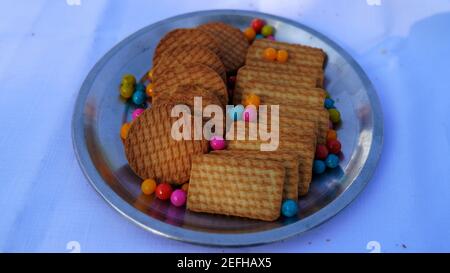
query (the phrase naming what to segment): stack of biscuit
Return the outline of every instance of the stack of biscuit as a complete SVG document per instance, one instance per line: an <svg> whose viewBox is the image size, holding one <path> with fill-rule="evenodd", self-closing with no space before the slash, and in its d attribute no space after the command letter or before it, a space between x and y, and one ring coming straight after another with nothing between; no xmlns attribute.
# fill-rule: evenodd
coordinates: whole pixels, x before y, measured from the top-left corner
<svg viewBox="0 0 450 273"><path fill-rule="evenodd" d="M192 29L177 29L170 32L159 42L154 54L152 82L154 86L151 107L134 121L125 142L126 155L132 169L143 179L151 178L174 184L180 184L190 181L186 207L192 211L237 216L268 221L279 219L283 198L296 200L308 192L312 177L312 166L317 143L325 143L329 117L323 106L326 93L323 89L325 53L321 49L260 39L255 41L249 48L245 35L238 29L223 23L208 23ZM225 107L228 103L239 104L250 94L259 96L263 105L279 105L279 123L276 127L269 118L264 124L279 133L279 145L276 151L266 152L260 150L261 145L267 142L260 139L244 139L248 134L249 124L243 121L234 121L233 126L244 125L244 135L229 141L226 150L208 152L208 142L204 140L174 140L170 135L170 125L175 122L169 111L174 105L183 104L193 109L194 97L202 97L204 106L213 104ZM290 58L284 64L263 59L263 50L269 47L287 50ZM229 98L226 83L227 76L237 72L237 78L233 98Z"/></svg>

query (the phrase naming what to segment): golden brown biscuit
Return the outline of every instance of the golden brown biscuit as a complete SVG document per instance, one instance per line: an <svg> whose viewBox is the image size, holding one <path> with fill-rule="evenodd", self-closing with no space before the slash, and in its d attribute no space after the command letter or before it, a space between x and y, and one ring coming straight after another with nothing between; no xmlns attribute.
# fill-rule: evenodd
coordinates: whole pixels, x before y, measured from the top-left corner
<svg viewBox="0 0 450 273"><path fill-rule="evenodd" d="M279 85L299 86L308 87L316 87L317 83L316 77L309 75L303 75L299 74L274 71L266 71L260 68L256 67L242 66L244 67L240 68L237 75L236 84L239 89L239 84L246 82L253 81L266 82Z"/></svg>
<svg viewBox="0 0 450 273"><path fill-rule="evenodd" d="M192 156L196 154L202 154L208 152L208 141L204 140L176 140L172 137L171 132L172 126L178 118L171 118L172 105L159 105L148 109L135 120L133 122L125 142L125 154L131 168L137 175L143 179L151 178L175 184L182 184L190 178L191 160Z"/></svg>
<svg viewBox="0 0 450 273"><path fill-rule="evenodd" d="M206 47L212 51L219 56L221 56L220 46L216 38L207 32L198 29L178 28L180 29L175 29L169 32L161 39L156 48L154 53L153 60L153 64L158 63L161 54L167 50L171 50L179 46L186 45L193 45Z"/></svg>
<svg viewBox="0 0 450 273"><path fill-rule="evenodd" d="M310 47L302 45L269 40L267 39L259 39L255 40L249 48L246 58L247 63L250 63L254 61L263 61L277 64L283 67L313 67L323 69L326 57L325 53L322 49ZM279 50L286 50L288 53L288 60L284 63L269 61L264 58L264 50L270 47Z"/></svg>
<svg viewBox="0 0 450 273"><path fill-rule="evenodd" d="M222 106L226 105L228 101L227 87L221 77L212 69L202 64L193 64L187 65L173 67L167 70L154 81L154 94L151 100L156 103L159 95L166 92L170 94L176 91L179 85L196 85L209 91L216 95L220 100Z"/></svg>
<svg viewBox="0 0 450 273"><path fill-rule="evenodd" d="M224 81L226 80L226 73L225 68L222 62L219 57L212 51L206 47L202 46L192 45L183 45L164 51L161 56L158 60L158 62L153 64L153 70L152 79L155 80L166 70L172 67L187 64L202 64L207 66L217 72L221 76Z"/></svg>
<svg viewBox="0 0 450 273"><path fill-rule="evenodd" d="M253 159L249 159L242 161L230 160L229 156L213 155L202 155L193 157L192 167L187 202L187 208L192 211L221 214L244 217L268 221L275 221L280 215L283 190L283 186L285 179L285 169L281 163L274 161L268 161Z"/></svg>
<svg viewBox="0 0 450 273"><path fill-rule="evenodd" d="M198 28L207 32L214 36L218 40L221 52L220 56L224 64L227 71L231 71L235 70L244 65L247 52L248 48L248 41L244 34L237 28L227 24L219 22L211 22L199 26Z"/></svg>
<svg viewBox="0 0 450 273"><path fill-rule="evenodd" d="M293 131L284 133L281 131L279 135L279 143L276 151L287 151L294 152L300 156L300 176L298 192L299 196L302 196L307 194L312 177L312 167L315 153L316 141L316 136L306 131L303 135L301 131L297 131L300 135L296 135L296 130L291 130ZM248 130L249 126L244 126L245 130L241 131L237 129L238 126L242 126L243 122L239 121L233 123L234 132L232 141L230 138L231 132L227 136L228 141L227 144L227 150L246 150L261 151L262 144L268 144L271 140L262 140L259 135L255 140L250 140Z"/></svg>
<svg viewBox="0 0 450 273"><path fill-rule="evenodd" d="M293 152L284 151L270 152L253 151L239 150L223 150L219 151L214 151L210 153L212 154L225 155L234 158L233 160L259 159L262 160L271 160L276 161L282 163L286 170L286 174L283 193L283 198L297 200L298 198L299 169L300 160L300 156Z"/></svg>

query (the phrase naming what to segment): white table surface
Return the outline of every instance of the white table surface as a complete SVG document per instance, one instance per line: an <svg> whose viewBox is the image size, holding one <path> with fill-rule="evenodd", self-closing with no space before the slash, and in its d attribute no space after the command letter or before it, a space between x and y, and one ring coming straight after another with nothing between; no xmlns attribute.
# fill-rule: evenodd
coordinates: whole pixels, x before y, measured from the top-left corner
<svg viewBox="0 0 450 273"><path fill-rule="evenodd" d="M368 252L367 243L379 245L382 252L450 252L450 75L448 67L450 60L450 1L366 0L310 0L210 1L78 0L53 0L3 1L0 24L0 252L69 252L73 248L85 252L232 252ZM325 34L347 50L362 66L376 87L384 113L385 143L380 163L369 185L355 201L330 221L302 235L277 243L254 247L224 249L198 246L166 239L143 230L126 220L114 210L96 193L82 173L74 154L71 137L71 119L75 100L82 82L91 68L107 51L124 38L143 27L168 17L191 11L221 8L258 10L296 20Z"/></svg>

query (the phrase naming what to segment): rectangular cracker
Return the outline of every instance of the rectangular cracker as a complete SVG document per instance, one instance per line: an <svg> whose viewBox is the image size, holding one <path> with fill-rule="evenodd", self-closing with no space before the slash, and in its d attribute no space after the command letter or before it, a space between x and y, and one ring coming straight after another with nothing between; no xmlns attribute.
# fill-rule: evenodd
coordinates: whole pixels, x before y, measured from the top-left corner
<svg viewBox="0 0 450 273"><path fill-rule="evenodd" d="M265 49L270 47L279 50L286 50L288 53L288 58L286 63L275 63L278 64L288 66L298 66L296 67L305 66L323 68L325 63L326 58L326 54L322 49L296 44L276 41L272 41L267 39L259 39L255 40L249 48L246 57L247 63L254 60L265 60L263 57Z"/></svg>
<svg viewBox="0 0 450 273"><path fill-rule="evenodd" d="M236 159L237 160L258 159L263 160L271 160L276 161L282 163L286 170L286 174L283 192L283 199L289 199L298 200L298 192L299 172L300 156L294 152L283 151L273 152L250 151L240 150L222 150L220 151L214 151L210 154L226 155Z"/></svg>
<svg viewBox="0 0 450 273"><path fill-rule="evenodd" d="M329 129L329 113L325 108L321 107L302 107L290 105L280 105L279 111L280 121L280 126L289 125L296 122L296 120L303 120L312 121L316 122L317 128L317 142L320 144L326 144L326 139L327 133ZM270 118L270 107L268 107L269 116Z"/></svg>
<svg viewBox="0 0 450 273"><path fill-rule="evenodd" d="M307 87L317 87L317 80L315 76L281 72L275 71L267 71L263 69L256 67L242 66L238 71L237 75L236 86L244 82L253 81L265 82L280 85L300 86Z"/></svg>
<svg viewBox="0 0 450 273"><path fill-rule="evenodd" d="M280 217L280 213L285 175L285 169L281 163L274 161L267 161L255 159L249 159L244 161L230 160L229 156L215 155L204 154L193 158L187 203L187 208L192 211L237 216L268 221L273 221Z"/></svg>
<svg viewBox="0 0 450 273"><path fill-rule="evenodd" d="M246 94L250 94L252 93L259 96L261 100L261 104L280 105L292 105L303 106L307 105L321 107L323 108L323 104L326 97L326 91L320 88L303 87L301 86L296 87L257 82L253 81L248 81L250 82L239 83L235 89L233 98L234 104L238 104L242 103L242 99Z"/></svg>
<svg viewBox="0 0 450 273"><path fill-rule="evenodd" d="M300 176L298 187L298 192L299 196L307 195L312 178L312 168L316 146L316 136L313 134L307 134L299 136L284 134L281 131L279 141L279 145L276 151L287 151L294 152L300 156L299 172ZM228 140L227 149L232 150L245 150L260 151L262 144L266 144L270 141L261 140L259 137L255 140L251 140L247 137L242 137L238 140L236 137L232 140ZM232 126L238 126L237 123L241 123L243 121L237 121ZM235 135L238 136L239 131L235 128Z"/></svg>

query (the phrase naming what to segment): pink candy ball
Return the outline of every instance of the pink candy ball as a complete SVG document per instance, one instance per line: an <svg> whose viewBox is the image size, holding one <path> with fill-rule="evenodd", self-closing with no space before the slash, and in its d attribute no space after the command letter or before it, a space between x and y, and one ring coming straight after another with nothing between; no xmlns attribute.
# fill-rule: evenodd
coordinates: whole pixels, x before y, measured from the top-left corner
<svg viewBox="0 0 450 273"><path fill-rule="evenodd" d="M222 137L218 136L213 136L210 141L210 147L214 150L221 150L225 149L226 145L226 143L224 139Z"/></svg>
<svg viewBox="0 0 450 273"><path fill-rule="evenodd" d="M178 190L173 191L170 198L171 202L174 206L179 207L183 206L186 202L186 192L180 189L176 189Z"/></svg>
<svg viewBox="0 0 450 273"><path fill-rule="evenodd" d="M275 39L273 35L269 35L268 37L265 37L270 40L275 41Z"/></svg>
<svg viewBox="0 0 450 273"><path fill-rule="evenodd" d="M134 120L144 112L144 109L140 108L137 108L137 109L133 111L132 115L132 119Z"/></svg>
<svg viewBox="0 0 450 273"><path fill-rule="evenodd" d="M334 125L332 121L330 119L329 124L329 129L334 129Z"/></svg>
<svg viewBox="0 0 450 273"><path fill-rule="evenodd" d="M257 119L257 112L256 107L252 106L254 105L250 105L246 107L243 113L243 120L247 122L255 122Z"/></svg>

